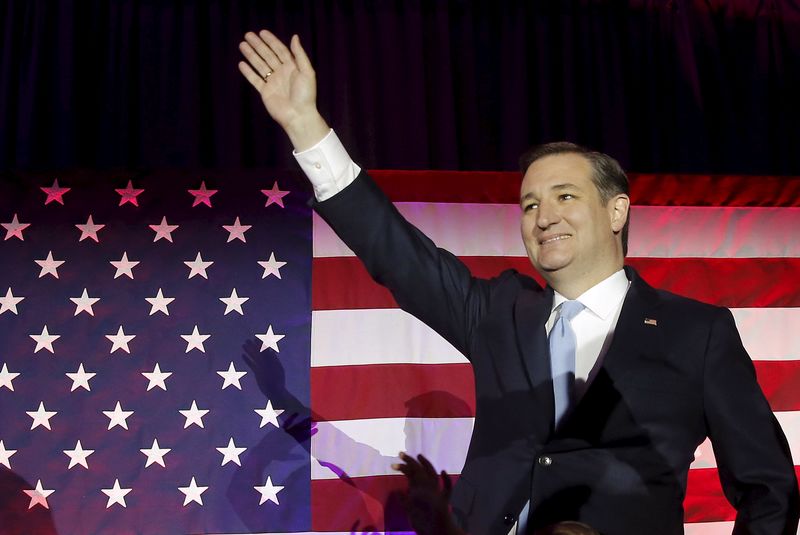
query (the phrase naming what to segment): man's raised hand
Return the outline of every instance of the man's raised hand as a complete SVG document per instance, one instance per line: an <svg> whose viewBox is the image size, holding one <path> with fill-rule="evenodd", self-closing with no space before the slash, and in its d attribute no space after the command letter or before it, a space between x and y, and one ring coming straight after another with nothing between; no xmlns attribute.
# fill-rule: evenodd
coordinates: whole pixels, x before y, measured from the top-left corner
<svg viewBox="0 0 800 535"><path fill-rule="evenodd" d="M265 107L272 118L285 130L296 150L300 151L312 146L328 134L329 128L318 112L316 106L316 79L314 70L308 57L303 48L297 35L292 36L289 49L273 33L262 29L258 34L248 32L239 47L246 60L238 63L239 69L248 81L260 94Z"/></svg>

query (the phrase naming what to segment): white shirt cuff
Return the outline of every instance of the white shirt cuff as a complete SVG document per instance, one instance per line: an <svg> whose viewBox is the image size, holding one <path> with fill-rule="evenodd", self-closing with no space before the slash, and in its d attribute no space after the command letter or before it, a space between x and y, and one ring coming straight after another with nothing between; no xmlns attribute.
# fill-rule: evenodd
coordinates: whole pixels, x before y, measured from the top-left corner
<svg viewBox="0 0 800 535"><path fill-rule="evenodd" d="M327 135L315 145L301 152L293 151L294 156L311 183L313 187L316 199L321 202L331 198L353 182L361 170L353 161L342 144L335 132L331 129Z"/></svg>

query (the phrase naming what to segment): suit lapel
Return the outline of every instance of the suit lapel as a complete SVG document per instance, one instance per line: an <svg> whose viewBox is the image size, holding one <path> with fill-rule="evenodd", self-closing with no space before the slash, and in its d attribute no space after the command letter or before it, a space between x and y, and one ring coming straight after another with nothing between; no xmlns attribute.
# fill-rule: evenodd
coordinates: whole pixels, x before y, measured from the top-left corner
<svg viewBox="0 0 800 535"><path fill-rule="evenodd" d="M638 359L652 351L652 348L661 346L657 324L658 318L658 296L655 290L640 278L633 268L625 266L625 272L631 283L623 303L611 343L594 378L584 395L575 408L573 415L579 415L581 406L584 402L590 403L604 395L598 391L613 387L614 382L636 370ZM656 321L656 325L652 325L652 321Z"/></svg>
<svg viewBox="0 0 800 535"><path fill-rule="evenodd" d="M553 297L553 291L549 287L541 292L525 291L519 296L516 302L514 311L515 331L520 356L523 360L523 364L536 404L541 410L541 414L550 415L550 425L552 429L553 422L554 404L548 346L545 325L551 309Z"/></svg>

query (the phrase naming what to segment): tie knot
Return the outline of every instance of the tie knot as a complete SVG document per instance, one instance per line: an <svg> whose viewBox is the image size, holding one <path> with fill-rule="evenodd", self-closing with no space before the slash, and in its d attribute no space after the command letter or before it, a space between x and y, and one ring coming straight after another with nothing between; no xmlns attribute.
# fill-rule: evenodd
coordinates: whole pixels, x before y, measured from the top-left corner
<svg viewBox="0 0 800 535"><path fill-rule="evenodd" d="M570 321L581 311L585 308L583 304L576 300L570 300L562 303L560 307L560 315L568 321Z"/></svg>

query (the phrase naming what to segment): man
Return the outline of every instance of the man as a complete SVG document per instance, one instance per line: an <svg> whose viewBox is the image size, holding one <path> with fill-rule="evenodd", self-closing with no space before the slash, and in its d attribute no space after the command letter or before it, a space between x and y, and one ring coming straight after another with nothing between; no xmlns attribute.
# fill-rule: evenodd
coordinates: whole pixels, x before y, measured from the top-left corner
<svg viewBox="0 0 800 535"><path fill-rule="evenodd" d="M359 257L376 280L390 289L399 305L437 331L471 361L475 376L477 406L474 430L464 469L451 497L452 512L461 529L475 535L505 535L517 524L521 534L565 520L581 521L606 534L671 534L684 532L682 502L694 450L707 436L711 437L725 494L738 511L734 533L770 534L795 533L798 517L798 488L786 440L756 382L753 366L743 347L729 311L651 288L631 268L623 267L629 204L626 176L612 158L569 144L548 145L525 156L521 190L522 236L530 260L549 285L544 289L531 279L510 270L491 280L475 279L455 256L439 248L400 216L388 200L352 160L316 109L316 75L296 35L288 48L271 33L264 31L247 34L240 48L247 61L238 64L243 75L259 91L267 111L291 138L297 159L314 186L317 211Z"/></svg>

